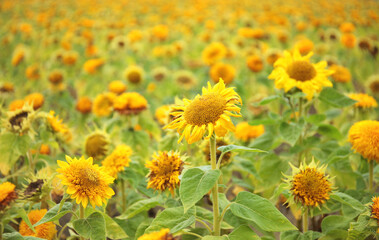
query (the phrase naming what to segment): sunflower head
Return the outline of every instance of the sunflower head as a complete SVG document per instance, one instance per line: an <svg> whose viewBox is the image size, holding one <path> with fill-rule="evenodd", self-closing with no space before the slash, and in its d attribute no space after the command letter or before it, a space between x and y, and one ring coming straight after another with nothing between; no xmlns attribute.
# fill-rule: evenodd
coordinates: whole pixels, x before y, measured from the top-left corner
<svg viewBox="0 0 379 240"><path fill-rule="evenodd" d="M76 110L82 113L82 114L86 114L91 113L92 109L92 102L90 98L85 96L79 98L76 104Z"/></svg>
<svg viewBox="0 0 379 240"><path fill-rule="evenodd" d="M32 128L32 124L36 116L36 114L33 108L33 107L28 104L24 104L21 108L21 109L16 110L7 112L6 114L7 116L5 120L4 118L3 125L4 123L6 129L10 131L15 133L24 134L28 132L34 133L33 129Z"/></svg>
<svg viewBox="0 0 379 240"><path fill-rule="evenodd" d="M351 81L351 75L350 70L344 67L339 65L333 64L330 68L330 70L333 70L334 72L331 76L332 78L335 82L346 83Z"/></svg>
<svg viewBox="0 0 379 240"><path fill-rule="evenodd" d="M174 75L174 80L179 87L184 89L187 90L191 89L192 88L197 85L197 80L193 73L189 71L183 70L178 70Z"/></svg>
<svg viewBox="0 0 379 240"><path fill-rule="evenodd" d="M113 109L113 104L116 97L117 96L113 93L109 92L108 93L98 94L93 103L93 109L92 109L94 114L99 117L104 117L108 116L112 113Z"/></svg>
<svg viewBox="0 0 379 240"><path fill-rule="evenodd" d="M115 110L124 115L137 114L138 114L147 108L147 100L140 94L136 92L128 92L120 95L115 98L113 106Z"/></svg>
<svg viewBox="0 0 379 240"><path fill-rule="evenodd" d="M48 78L49 82L54 85L58 85L62 83L64 79L64 76L62 71L60 70L54 70L49 74Z"/></svg>
<svg viewBox="0 0 379 240"><path fill-rule="evenodd" d="M72 134L69 128L64 124L62 119L59 119L59 116L55 116L55 112L54 111L50 111L46 118L47 118L47 120L53 133L57 135L58 137L66 142L70 142L72 139Z"/></svg>
<svg viewBox="0 0 379 240"><path fill-rule="evenodd" d="M355 123L350 129L348 135L349 142L352 144L352 149L360 154L369 161L376 160L374 161L379 162L379 121L369 120L365 120Z"/></svg>
<svg viewBox="0 0 379 240"><path fill-rule="evenodd" d="M260 56L256 55L252 55L247 58L247 65L250 70L254 72L260 72L263 68L263 60Z"/></svg>
<svg viewBox="0 0 379 240"><path fill-rule="evenodd" d="M376 95L379 94L379 75L374 75L370 77L368 81L369 83L369 87L372 93Z"/></svg>
<svg viewBox="0 0 379 240"><path fill-rule="evenodd" d="M106 156L108 149L109 141L108 137L106 133L101 131L96 131L87 136L87 137L85 141L85 151L88 156L96 159L100 159Z"/></svg>
<svg viewBox="0 0 379 240"><path fill-rule="evenodd" d="M167 188L174 196L174 190L180 185L180 181L179 177L183 169L184 165L183 157L180 156L179 152L169 151L159 152L158 153L154 153L152 161L146 161L145 167L150 170L147 176L149 179L148 183L147 188L151 188L155 190L161 191L165 191Z"/></svg>
<svg viewBox="0 0 379 240"><path fill-rule="evenodd" d="M40 71L38 65L34 64L35 65L28 66L25 72L25 74L27 78L27 79L32 80L38 80L40 77Z"/></svg>
<svg viewBox="0 0 379 240"><path fill-rule="evenodd" d="M39 109L44 103L44 96L40 93L34 93L27 95L24 100L26 101L24 102L31 104L35 110Z"/></svg>
<svg viewBox="0 0 379 240"><path fill-rule="evenodd" d="M53 222L49 222L41 224L35 227L35 231L34 233L32 229L30 229L24 220L22 220L19 227L19 233L23 236L29 236L50 240L52 240L57 232L55 224ZM46 208L40 210L32 210L28 215L28 217L32 225L40 221L47 212Z"/></svg>
<svg viewBox="0 0 379 240"><path fill-rule="evenodd" d="M115 150L108 156L102 161L102 165L107 173L112 177L117 178L117 173L124 171L125 167L129 166L130 161L130 157L133 151L132 150L129 146L123 144L118 146L117 146Z"/></svg>
<svg viewBox="0 0 379 240"><path fill-rule="evenodd" d="M162 81L167 78L168 74L169 74L169 70L165 67L157 67L152 70L152 75L154 79L155 80L159 82Z"/></svg>
<svg viewBox="0 0 379 240"><path fill-rule="evenodd" d="M363 109L374 108L378 107L378 104L374 97L367 95L369 94L361 93L353 93L348 95L348 97L352 99L357 101L354 105L354 107Z"/></svg>
<svg viewBox="0 0 379 240"><path fill-rule="evenodd" d="M213 65L212 66L210 70L210 75L213 81L216 83L218 82L221 77L227 85L233 81L236 74L236 70L235 69L232 65L219 62Z"/></svg>
<svg viewBox="0 0 379 240"><path fill-rule="evenodd" d="M202 55L203 62L207 65L211 65L221 60L226 56L227 52L227 48L222 43L218 42L214 42L209 45L203 50Z"/></svg>
<svg viewBox="0 0 379 240"><path fill-rule="evenodd" d="M328 64L324 61L320 62L316 64L311 63L309 60L313 53L310 53L305 56L301 56L298 50L296 50L292 53L285 51L284 56L280 58L276 61L274 65L274 69L270 75L269 74L269 79L274 79L276 88L280 89L284 89L285 93L295 87L305 93L308 100L312 99L313 95L317 92L321 91L323 87L330 87L334 85L326 78L334 72L325 68Z"/></svg>
<svg viewBox="0 0 379 240"><path fill-rule="evenodd" d="M127 87L125 83L124 85L124 82L120 80L117 80L113 81L108 84L108 88L110 92L112 92L116 94L121 94L127 90Z"/></svg>
<svg viewBox="0 0 379 240"><path fill-rule="evenodd" d="M234 132L235 127L231 120L230 116L239 117L240 108L235 104L242 104L240 96L235 92L233 88L226 88L223 80L221 79L213 88L209 82L207 88L203 87L202 91L202 95L198 95L192 100L185 99L177 103L173 108L172 116L174 116L174 120L164 128L177 129L180 135L179 142L184 138L190 144L200 140L208 132L207 140L211 137L214 131L217 136L222 137L229 131Z"/></svg>
<svg viewBox="0 0 379 240"><path fill-rule="evenodd" d="M138 240L175 240L176 238L168 232L170 232L170 230L166 228L167 229L162 229L159 231L148 233L145 234L139 237Z"/></svg>
<svg viewBox="0 0 379 240"><path fill-rule="evenodd" d="M86 73L91 74L95 74L98 70L99 68L105 64L105 60L102 58L94 58L96 59L91 59L86 61L83 66L83 69Z"/></svg>
<svg viewBox="0 0 379 240"><path fill-rule="evenodd" d="M15 191L15 185L9 182L5 182L0 184L0 212L4 210L5 208L9 206L11 202L17 198L17 194Z"/></svg>
<svg viewBox="0 0 379 240"><path fill-rule="evenodd" d="M144 71L141 67L134 65L130 65L124 72L124 76L127 81L133 84L137 84L141 83L144 79Z"/></svg>
<svg viewBox="0 0 379 240"><path fill-rule="evenodd" d="M251 126L248 122L241 122L236 125L235 138L236 136L236 138L246 142L252 139L254 139L260 136L264 133L264 126L262 125Z"/></svg>
<svg viewBox="0 0 379 240"><path fill-rule="evenodd" d="M377 196L372 198L371 213L371 217L377 220L379 226L379 197ZM378 232L379 234L379 230L378 228Z"/></svg>
<svg viewBox="0 0 379 240"><path fill-rule="evenodd" d="M220 166L225 166L231 163L232 157L232 152L226 152L221 160ZM210 152L209 144L204 144L203 151L203 153L208 163L210 164L211 159ZM216 141L216 149L218 149L218 147L229 145L229 143L223 138L217 138ZM220 157L222 153L220 150L217 150L216 153L216 159L218 160Z"/></svg>
<svg viewBox="0 0 379 240"><path fill-rule="evenodd" d="M85 159L83 156L79 159L66 156L66 162L58 160L59 167L56 172L61 173L57 176L62 180L63 185L67 186L66 192L71 195L71 199L76 199L76 204L81 204L85 209L89 202L93 207L100 206L113 196L115 194L110 185L115 179L105 172L104 168L93 163L92 157Z"/></svg>
<svg viewBox="0 0 379 240"><path fill-rule="evenodd" d="M325 173L326 165L319 166L313 161L308 165L304 164L300 164L300 167L298 168L290 164L292 168L292 176L285 176L287 177L286 181L291 192L291 196L288 200L289 202L294 201L295 203L299 203L304 207L318 207L324 203L329 199L330 193L332 190L332 185L329 178Z"/></svg>
<svg viewBox="0 0 379 240"><path fill-rule="evenodd" d="M0 93L13 93L14 91L14 84L10 82L5 82L1 84L0 89Z"/></svg>

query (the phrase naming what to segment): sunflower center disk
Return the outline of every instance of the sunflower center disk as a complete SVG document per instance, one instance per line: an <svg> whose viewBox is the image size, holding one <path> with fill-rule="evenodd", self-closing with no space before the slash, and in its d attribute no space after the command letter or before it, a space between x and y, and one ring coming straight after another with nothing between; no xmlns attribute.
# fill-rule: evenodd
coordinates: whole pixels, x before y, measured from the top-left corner
<svg viewBox="0 0 379 240"><path fill-rule="evenodd" d="M99 176L97 172L94 169L86 168L84 170L83 168L82 176L83 182L86 186L87 185L93 186L98 184L99 182Z"/></svg>
<svg viewBox="0 0 379 240"><path fill-rule="evenodd" d="M184 118L189 124L194 125L200 126L205 125L209 123L215 123L220 117L224 112L226 105L226 100L220 95L215 93L211 93L200 97L192 101L187 107L184 112Z"/></svg>
<svg viewBox="0 0 379 240"><path fill-rule="evenodd" d="M130 82L135 83L139 83L141 80L141 75L137 72L131 72L128 74L128 78Z"/></svg>
<svg viewBox="0 0 379 240"><path fill-rule="evenodd" d="M315 77L317 73L315 68L314 67L310 62L306 61L295 61L290 65L288 66L287 71L287 72L291 79L292 78L298 81L306 81L310 80Z"/></svg>

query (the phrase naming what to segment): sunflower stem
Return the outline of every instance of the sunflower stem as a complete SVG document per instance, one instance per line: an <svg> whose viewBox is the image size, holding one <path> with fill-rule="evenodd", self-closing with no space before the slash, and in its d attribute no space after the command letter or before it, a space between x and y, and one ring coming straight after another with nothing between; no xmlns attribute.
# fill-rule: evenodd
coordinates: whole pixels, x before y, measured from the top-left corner
<svg viewBox="0 0 379 240"><path fill-rule="evenodd" d="M308 208L306 207L302 217L303 227L303 233L307 232L308 230Z"/></svg>
<svg viewBox="0 0 379 240"><path fill-rule="evenodd" d="M125 183L124 179L121 179L121 185L122 201L122 212L125 212L126 208L126 196L125 187Z"/></svg>
<svg viewBox="0 0 379 240"><path fill-rule="evenodd" d="M213 235L216 236L220 236L220 229L219 212L218 193L218 183L217 181L212 189L212 193L213 213ZM218 168L216 161L216 138L215 133L213 133L210 139L210 148L211 166L213 170Z"/></svg>
<svg viewBox="0 0 379 240"><path fill-rule="evenodd" d="M84 208L82 204L80 204L79 217L80 219L84 219ZM84 240L85 238L81 236L80 235L80 240Z"/></svg>
<svg viewBox="0 0 379 240"><path fill-rule="evenodd" d="M373 183L374 167L374 161L372 160L370 161L369 162L369 191L372 192L373 190Z"/></svg>

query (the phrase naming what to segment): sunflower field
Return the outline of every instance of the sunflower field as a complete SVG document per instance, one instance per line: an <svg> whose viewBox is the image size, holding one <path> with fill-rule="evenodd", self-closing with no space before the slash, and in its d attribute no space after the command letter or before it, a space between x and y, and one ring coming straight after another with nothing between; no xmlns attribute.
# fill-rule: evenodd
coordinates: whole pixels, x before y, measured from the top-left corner
<svg viewBox="0 0 379 240"><path fill-rule="evenodd" d="M133 0L100 1L96 0L0 0L0 240L104 240L109 239L154 240L379 240L379 11L379 2L375 0L274 0L264 1L242 0Z"/></svg>

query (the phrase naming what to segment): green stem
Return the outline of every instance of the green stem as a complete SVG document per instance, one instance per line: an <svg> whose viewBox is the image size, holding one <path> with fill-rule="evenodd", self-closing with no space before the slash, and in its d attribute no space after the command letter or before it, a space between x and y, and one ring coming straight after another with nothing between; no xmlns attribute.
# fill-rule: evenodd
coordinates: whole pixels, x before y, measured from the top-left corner
<svg viewBox="0 0 379 240"><path fill-rule="evenodd" d="M373 183L374 167L374 160L370 160L372 161L369 161L369 191L372 192L373 190Z"/></svg>
<svg viewBox="0 0 379 240"><path fill-rule="evenodd" d="M220 226L223 220L224 216L232 203L230 203L224 208L223 212L222 212L219 220L220 224Z"/></svg>
<svg viewBox="0 0 379 240"><path fill-rule="evenodd" d="M122 212L125 212L126 208L126 199L125 184L124 179L121 179L121 185L122 201Z"/></svg>
<svg viewBox="0 0 379 240"><path fill-rule="evenodd" d="M213 213L213 235L216 236L220 236L220 231L219 212L218 193L218 183L217 181L212 189L212 193ZM216 138L215 133L213 133L210 139L210 147L211 163L212 170L217 169L216 156Z"/></svg>
<svg viewBox="0 0 379 240"><path fill-rule="evenodd" d="M302 116L303 108L303 100L302 96L299 100L299 118L298 118L299 120Z"/></svg>
<svg viewBox="0 0 379 240"><path fill-rule="evenodd" d="M203 225L205 226L205 228L210 232L208 233L212 233L212 230L211 229L206 222L205 222L200 219L196 218L196 222L197 221Z"/></svg>
<svg viewBox="0 0 379 240"><path fill-rule="evenodd" d="M306 207L302 217L303 227L303 233L307 232L308 230L308 208Z"/></svg>
<svg viewBox="0 0 379 240"><path fill-rule="evenodd" d="M80 219L84 219L84 208L82 204L80 204L80 210L79 215ZM84 240L85 238L81 236L80 235L80 240Z"/></svg>
<svg viewBox="0 0 379 240"><path fill-rule="evenodd" d="M182 234L192 235L197 237L201 239L203 238L201 235L191 232L182 231Z"/></svg>

